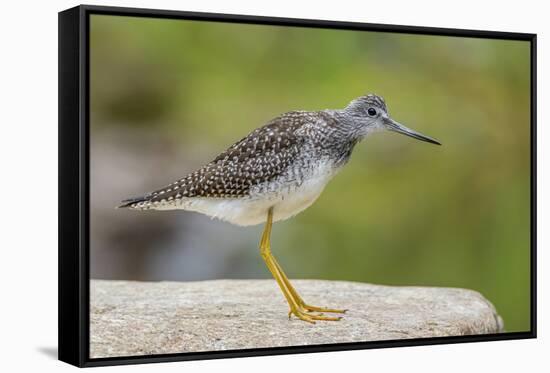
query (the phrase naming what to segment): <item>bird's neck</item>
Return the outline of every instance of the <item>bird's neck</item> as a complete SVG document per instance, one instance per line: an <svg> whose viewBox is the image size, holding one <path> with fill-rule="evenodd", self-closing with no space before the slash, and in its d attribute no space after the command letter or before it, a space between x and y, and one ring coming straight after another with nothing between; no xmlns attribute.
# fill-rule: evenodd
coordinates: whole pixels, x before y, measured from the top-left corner
<svg viewBox="0 0 550 373"><path fill-rule="evenodd" d="M356 144L358 142L364 139L367 134L364 125L357 116L350 114L350 112L344 109L345 110L326 110L322 112L330 118L333 118L330 121L334 130L334 135L339 142L343 144L350 143Z"/></svg>
<svg viewBox="0 0 550 373"><path fill-rule="evenodd" d="M343 164L347 162L356 144L364 137L360 135L360 128L357 122L344 111L340 110L325 110L320 113L324 118L329 130L323 131L325 135L323 141L323 147L330 156L337 163Z"/></svg>

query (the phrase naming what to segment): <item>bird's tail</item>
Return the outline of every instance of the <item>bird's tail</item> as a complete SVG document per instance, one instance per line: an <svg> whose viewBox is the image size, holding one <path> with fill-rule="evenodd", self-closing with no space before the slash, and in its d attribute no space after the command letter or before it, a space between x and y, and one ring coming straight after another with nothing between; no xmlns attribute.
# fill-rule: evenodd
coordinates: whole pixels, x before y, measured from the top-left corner
<svg viewBox="0 0 550 373"><path fill-rule="evenodd" d="M116 207L119 208L131 208L136 207L137 203L144 202L149 200L149 196L147 195L143 195L145 196L136 197L123 200L119 206Z"/></svg>

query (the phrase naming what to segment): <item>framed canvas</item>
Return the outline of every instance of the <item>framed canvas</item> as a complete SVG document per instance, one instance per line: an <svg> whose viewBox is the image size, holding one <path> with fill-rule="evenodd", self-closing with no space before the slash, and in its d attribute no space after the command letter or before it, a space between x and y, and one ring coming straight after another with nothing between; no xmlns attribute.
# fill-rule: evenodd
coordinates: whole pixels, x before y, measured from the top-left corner
<svg viewBox="0 0 550 373"><path fill-rule="evenodd" d="M94 6L79 6L59 13L59 360L81 367L91 366L531 338L536 337L536 157L536 38L535 34L434 28Z"/></svg>

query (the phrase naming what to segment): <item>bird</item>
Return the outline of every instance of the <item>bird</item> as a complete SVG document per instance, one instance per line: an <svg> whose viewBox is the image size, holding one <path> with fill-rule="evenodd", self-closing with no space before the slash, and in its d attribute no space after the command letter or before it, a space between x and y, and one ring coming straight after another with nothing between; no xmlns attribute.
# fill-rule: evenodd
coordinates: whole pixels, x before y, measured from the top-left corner
<svg viewBox="0 0 550 373"><path fill-rule="evenodd" d="M408 128L391 118L384 99L376 94L367 94L354 98L344 109L328 109L316 111L289 111L278 116L259 127L215 157L212 161L174 182L152 192L136 197L123 200L118 207L139 210L184 210L196 212L240 226L265 225L259 244L260 254L283 294L289 306L288 319L293 315L299 319L313 324L317 321L339 321L347 309L313 306L306 303L293 286L271 251L271 232L273 223L291 218L309 207L320 195L329 181L347 164L356 145L362 140L376 132L391 131L433 144L442 145L439 141Z"/></svg>

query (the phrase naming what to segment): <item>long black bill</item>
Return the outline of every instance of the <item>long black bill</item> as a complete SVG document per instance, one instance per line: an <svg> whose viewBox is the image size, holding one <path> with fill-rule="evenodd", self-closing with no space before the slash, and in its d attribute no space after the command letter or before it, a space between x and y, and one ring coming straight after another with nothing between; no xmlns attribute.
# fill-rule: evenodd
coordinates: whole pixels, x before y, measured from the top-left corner
<svg viewBox="0 0 550 373"><path fill-rule="evenodd" d="M419 140L427 142L438 145L441 145L441 143L434 139L416 132L397 122L390 118L385 118L384 123L388 130L403 134Z"/></svg>

